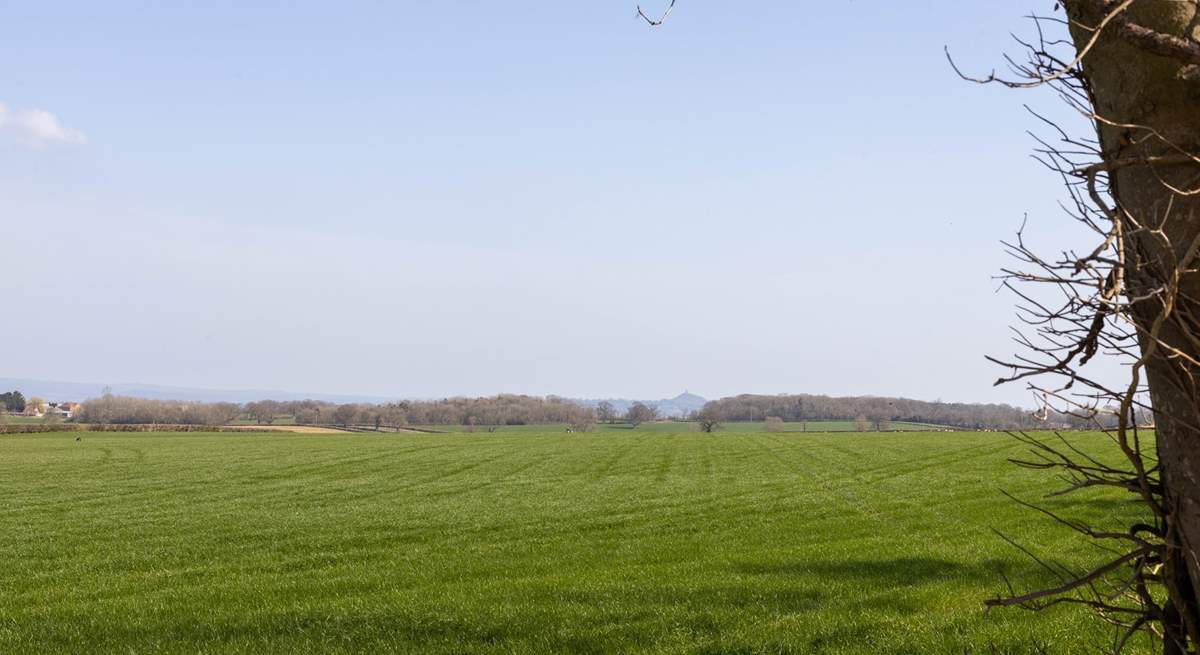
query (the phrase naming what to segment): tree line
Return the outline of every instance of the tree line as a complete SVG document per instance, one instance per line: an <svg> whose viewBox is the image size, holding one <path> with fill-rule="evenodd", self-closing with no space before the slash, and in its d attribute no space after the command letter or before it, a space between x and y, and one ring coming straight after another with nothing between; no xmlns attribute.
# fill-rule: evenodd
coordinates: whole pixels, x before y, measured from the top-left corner
<svg viewBox="0 0 1200 655"><path fill-rule="evenodd" d="M338 404L315 400L289 401L262 400L243 404L223 402L212 403L145 399L107 394L99 398L85 400L77 418L79 422L105 424L130 424L149 423L195 425L225 425L240 419L268 426L287 416L299 425L363 425L394 428L416 425L452 425L475 426L484 429L510 425L543 424L567 424L585 430L595 423L596 411L562 398L504 394L490 397L474 398L459 397L436 400L409 401L381 404L356 403Z"/></svg>
<svg viewBox="0 0 1200 655"><path fill-rule="evenodd" d="M505 394L478 398L458 397L433 400L410 400L379 404L361 403L338 404L316 400L286 401L265 400L245 403L155 400L108 394L84 401L75 421L99 424L147 424L224 425L243 420L267 426L288 418L300 425L370 426L377 429L429 425L459 425L485 430L514 425L563 424L584 432L597 423L625 422L635 426L659 418L653 407L637 402L625 412L618 412L607 402L593 409L566 398ZM1095 428L1094 421L1056 413L1037 415L1029 410L1002 404L945 403L882 397L835 397L815 395L746 395L710 401L703 410L688 418L710 430L722 422L753 421L801 422L810 421L853 421L863 429L889 429L894 422L922 423L965 429Z"/></svg>
<svg viewBox="0 0 1200 655"><path fill-rule="evenodd" d="M243 414L243 407L237 403L221 402L208 403L202 402L156 400L106 394L98 398L86 400L74 418L76 422L99 424L172 424L218 426L232 422Z"/></svg>
<svg viewBox="0 0 1200 655"><path fill-rule="evenodd" d="M949 403L938 401L922 401L903 398L866 396L842 397L803 394L787 395L760 395L744 394L712 401L706 404L705 411L720 417L725 421L763 421L773 418L788 422L821 421L854 421L865 429L886 429L894 422L923 423L965 429L1014 429L1095 428L1094 417L1088 418L1059 413L1036 414L1029 410L1004 404Z"/></svg>

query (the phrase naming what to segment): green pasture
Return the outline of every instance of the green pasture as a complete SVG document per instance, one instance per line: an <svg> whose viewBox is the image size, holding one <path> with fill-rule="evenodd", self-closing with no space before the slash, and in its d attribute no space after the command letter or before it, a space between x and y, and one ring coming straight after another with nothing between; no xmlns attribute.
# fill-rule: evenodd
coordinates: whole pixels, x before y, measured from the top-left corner
<svg viewBox="0 0 1200 655"><path fill-rule="evenodd" d="M977 433L667 433L615 430L595 433L401 434L157 434L61 433L0 436L0 653L1091 653L1110 646L1112 634L1081 610L1063 606L1037 615L1017 610L984 612L982 600L1003 591L1002 573L1022 589L1048 581L1027 558L992 532L1002 531L1051 561L1079 568L1107 554L1000 495L1001 489L1035 500L1054 487L1051 476L1007 464L1022 448L1005 435ZM1127 524L1137 507L1103 492L1045 500L1050 507L1099 523ZM1081 435L1078 446L1104 454L1102 437Z"/></svg>
<svg viewBox="0 0 1200 655"><path fill-rule="evenodd" d="M0 418L0 424L6 423L11 424L41 424L46 422L44 418L30 416L6 415Z"/></svg>

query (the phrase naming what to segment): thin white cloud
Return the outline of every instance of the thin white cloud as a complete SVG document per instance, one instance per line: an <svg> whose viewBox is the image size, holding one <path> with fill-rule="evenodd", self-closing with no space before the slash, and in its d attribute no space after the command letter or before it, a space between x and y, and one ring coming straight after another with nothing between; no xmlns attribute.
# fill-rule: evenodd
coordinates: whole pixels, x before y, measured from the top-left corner
<svg viewBox="0 0 1200 655"><path fill-rule="evenodd" d="M39 145L51 143L78 144L86 143L87 139L83 132L63 126L55 115L47 111L39 109L21 110L11 110L4 104L0 102L0 133L12 134L19 140L31 145Z"/></svg>

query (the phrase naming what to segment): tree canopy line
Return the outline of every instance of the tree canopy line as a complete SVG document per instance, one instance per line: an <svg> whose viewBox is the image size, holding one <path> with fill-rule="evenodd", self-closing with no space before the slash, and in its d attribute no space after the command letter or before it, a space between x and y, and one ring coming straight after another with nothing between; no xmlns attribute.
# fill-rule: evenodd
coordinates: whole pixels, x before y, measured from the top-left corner
<svg viewBox="0 0 1200 655"><path fill-rule="evenodd" d="M602 402L594 409L570 398L508 394L477 398L459 397L431 400L409 400L380 404L357 403L341 404L315 400L289 401L265 400L245 403L156 400L108 394L84 401L75 418L77 422L99 424L142 424L227 425L241 420L267 426L284 420L302 425L366 426L378 429L417 426L457 425L486 430L504 426L545 424L566 425L583 432L598 423L625 423L635 427L660 418L652 403L635 402L626 412L618 412L611 403ZM764 421L784 422L853 421L864 429L889 429L894 422L920 423L962 429L1030 429L1095 427L1084 418L1056 413L1036 415L1030 410L1003 404L944 403L885 397L834 397L818 395L745 395L709 401L703 410L685 418L711 432L721 422Z"/></svg>
<svg viewBox="0 0 1200 655"><path fill-rule="evenodd" d="M315 400L291 401L262 400L243 404L155 400L107 394L99 398L85 400L77 417L78 422L105 424L160 423L165 424L223 425L239 420L248 420L258 424L270 425L286 417L301 425L367 426L396 428L414 425L452 425L477 426L483 429L509 425L542 424L567 424L585 429L595 422L595 411L565 399L507 394L482 398L453 398L423 401L404 401L382 404L338 404Z"/></svg>
<svg viewBox="0 0 1200 655"><path fill-rule="evenodd" d="M237 403L219 402L206 403L200 402L157 400L106 394L101 397L84 401L73 420L83 423L106 424L167 424L219 426L233 422L243 414L245 408Z"/></svg>
<svg viewBox="0 0 1200 655"><path fill-rule="evenodd" d="M888 424L896 422L920 423L964 429L1009 429L1094 428L1096 418L1051 411L1036 414L1030 410L1004 404L949 403L938 401L924 401L902 398L865 396L837 397L804 394L788 395L756 395L744 394L708 402L706 407L726 421L763 421L773 417L788 422L823 421L847 421L866 422L873 429L888 429Z"/></svg>

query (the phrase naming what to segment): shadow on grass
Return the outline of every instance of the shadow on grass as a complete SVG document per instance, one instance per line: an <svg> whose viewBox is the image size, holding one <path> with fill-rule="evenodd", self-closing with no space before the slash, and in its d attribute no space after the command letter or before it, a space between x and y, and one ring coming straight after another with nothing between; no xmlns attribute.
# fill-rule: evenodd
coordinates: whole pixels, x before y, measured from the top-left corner
<svg viewBox="0 0 1200 655"><path fill-rule="evenodd" d="M743 574L781 576L799 576L816 578L851 579L865 584L874 583L877 588L906 587L945 581L988 582L998 580L1006 568L1001 560L986 560L969 564L937 558L921 557L900 557L899 558L841 561L746 562L735 565L735 570Z"/></svg>
<svg viewBox="0 0 1200 655"><path fill-rule="evenodd" d="M721 585L696 588L675 589L649 586L635 591L612 590L559 592L542 600L549 602L566 602L595 607L627 607L656 608L667 607L690 608L709 610L718 609L737 610L769 608L772 612L797 613L820 609L825 598L820 590L808 588L765 589L747 585Z"/></svg>

